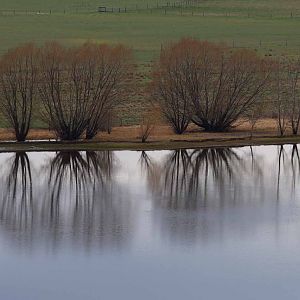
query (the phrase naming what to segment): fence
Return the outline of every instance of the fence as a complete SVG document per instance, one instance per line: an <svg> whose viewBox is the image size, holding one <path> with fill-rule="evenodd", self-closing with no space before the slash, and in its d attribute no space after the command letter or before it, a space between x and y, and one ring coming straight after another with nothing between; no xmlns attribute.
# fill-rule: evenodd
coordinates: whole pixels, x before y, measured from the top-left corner
<svg viewBox="0 0 300 300"><path fill-rule="evenodd" d="M150 3L152 4L146 3L142 5L126 6L111 7L102 5L98 7L78 7L57 9L39 10L18 10L14 9L6 10L0 10L0 16L32 15L41 15L64 14L99 13L150 13L148 14L156 13L166 15L173 15L211 17L209 16L218 17L232 17L255 18L257 17L262 18L300 18L300 9L288 10L265 10L235 9L221 9L203 6L199 1L188 1L172 2L168 1L164 3L157 2L156 4Z"/></svg>

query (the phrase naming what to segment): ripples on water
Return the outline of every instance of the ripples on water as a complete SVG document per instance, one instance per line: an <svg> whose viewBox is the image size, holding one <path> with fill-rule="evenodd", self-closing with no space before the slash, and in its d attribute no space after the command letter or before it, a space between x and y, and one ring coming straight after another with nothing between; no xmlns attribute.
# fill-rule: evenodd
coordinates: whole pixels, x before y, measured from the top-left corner
<svg viewBox="0 0 300 300"><path fill-rule="evenodd" d="M30 280L36 280L35 266L37 257L43 257L42 265L46 268L62 259L62 265L69 266L88 254L88 263L79 266L89 282L72 288L62 299L80 299L84 297L99 299L99 293L106 299L114 299L119 296L130 298L158 299L158 295L180 299L183 290L188 289L189 299L197 299L200 284L204 296L213 299L222 295L223 299L234 299L231 288L240 281L241 290L237 289L237 295L254 299L257 292L273 299L283 295L297 296L299 291L294 282L300 272L298 253L300 249L299 194L300 156L298 146L280 146L137 152L124 151L116 152L84 152L0 153L1 170L0 188L0 263L5 261L8 270L18 272L18 266L10 269L9 262L18 260L27 265L26 271ZM131 262L131 266L122 266L142 290L127 285L123 293L110 289L95 290L95 294L83 294L94 280L90 276L103 276L124 263L124 259ZM28 299L40 299L42 291L35 292L20 286L19 293L8 288L12 281L0 270L0 299L21 299L24 292ZM62 291L70 289L69 285L57 283L54 287L44 282L44 291L48 291L44 299L61 296ZM291 278L285 289L279 290L261 286L275 283L282 274ZM265 262L270 268L265 281L253 276L253 266L258 268ZM91 270L89 263L98 264L101 258L111 264ZM124 281L113 280L109 276L102 282L108 286L113 283L121 287ZM150 289L148 295L145 291L157 277L161 280L157 285L160 291ZM219 294L210 287L214 282L218 285L223 280ZM285 270L291 264L295 269L286 275ZM247 292L249 280L253 280L251 292ZM181 275L173 273L177 266ZM192 279L188 276L197 276L199 282ZM61 273L74 279L67 271ZM53 273L59 278L58 270ZM180 281L183 289L178 287Z"/></svg>

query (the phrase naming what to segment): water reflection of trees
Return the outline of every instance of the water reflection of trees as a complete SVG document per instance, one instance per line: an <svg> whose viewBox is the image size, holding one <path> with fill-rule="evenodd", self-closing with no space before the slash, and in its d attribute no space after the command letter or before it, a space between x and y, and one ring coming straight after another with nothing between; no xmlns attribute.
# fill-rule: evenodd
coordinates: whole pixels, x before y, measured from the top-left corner
<svg viewBox="0 0 300 300"><path fill-rule="evenodd" d="M132 235L132 221L134 216L129 195L130 189L134 190L135 185L143 182L130 182L131 186L122 186L122 180L116 180L120 166L112 152L61 152L43 155L43 162L30 160L34 155L19 152L12 155L2 167L2 175L0 183L0 215L1 229L16 241L32 245L35 241L54 248L67 242L77 246L94 247L124 247ZM291 181L295 190L300 177L300 156L298 146L272 146L264 156L260 148L224 149L226 148L169 151L155 156L148 152L142 152L139 160L143 175L146 179L147 189L145 195L151 190L154 206L153 215L155 219L153 225L164 231L171 240L175 235L181 239L199 239L199 235L207 236L221 233L228 219L233 220L232 211L233 206L237 213L235 223L240 227L250 228L247 215L249 206L246 202L251 201L251 205L268 200L276 200L276 190L278 199L289 192ZM251 221L255 221L256 216L251 216ZM210 217L212 212L218 217ZM257 223L263 219L258 216ZM140 201L140 194L136 200Z"/></svg>
<svg viewBox="0 0 300 300"><path fill-rule="evenodd" d="M33 190L32 175L31 168L28 156L25 152L17 152L9 161L10 167L8 170L4 180L5 182L4 188L2 190L1 213L1 219L6 218L8 216L16 228L28 227L31 226L33 209Z"/></svg>
<svg viewBox="0 0 300 300"><path fill-rule="evenodd" d="M290 182L291 186L291 193L294 194L295 192L296 186L300 179L300 156L298 147L297 143L292 145L281 145L277 146L277 163L276 161L277 169L277 197L280 197L281 184L286 182L286 181Z"/></svg>
<svg viewBox="0 0 300 300"><path fill-rule="evenodd" d="M205 208L208 204L208 199L211 203L222 205L223 200L234 201L241 196L241 181L249 171L257 173L256 180L262 179L262 172L260 167L259 158L254 155L251 147L250 154L251 158L239 155L234 149L228 148L206 148L208 149L184 150L176 150L169 153L162 162L158 163L152 160L148 154L143 151L141 156L140 161L146 173L151 190L161 197L156 197L161 201L160 205L172 208L189 208L193 209L199 206Z"/></svg>
<svg viewBox="0 0 300 300"><path fill-rule="evenodd" d="M170 152L161 159L151 159L151 152L143 153L140 160L147 159L147 163L142 163L143 169L147 169L147 177L150 189L154 193L153 200L158 207L153 214L153 223L162 234L164 241L169 240L172 245L177 242L182 243L192 243L201 241L205 243L208 239L222 240L227 234L242 236L252 235L258 232L265 223L272 223L275 234L278 234L282 213L281 208L291 199L290 194L299 195L300 167L299 145L286 145L285 146L249 147L230 149L215 149L181 150ZM159 209L167 206L168 209Z"/></svg>
<svg viewBox="0 0 300 300"><path fill-rule="evenodd" d="M23 240L27 238L40 240L44 239L51 246L55 247L68 240L86 247L97 244L101 246L120 246L124 244L130 225L130 205L121 200L126 196L125 189L114 181L114 172L117 167L113 152L60 152L49 158L37 172L34 178L31 173L30 161L26 153L18 153L8 162L10 166L2 185L4 190L1 202L1 222L9 231L13 229ZM31 219L31 226L26 226Z"/></svg>
<svg viewBox="0 0 300 300"><path fill-rule="evenodd" d="M103 192L110 183L114 165L114 161L111 153L107 151L105 152L86 152L85 154L78 152L60 152L43 167L44 171L48 178L48 188L46 197L49 197L49 201L45 202L50 206L48 210L51 218L59 215L60 206L67 194L72 200L74 210L77 211L81 208L86 209L93 205L96 196L102 195Z"/></svg>

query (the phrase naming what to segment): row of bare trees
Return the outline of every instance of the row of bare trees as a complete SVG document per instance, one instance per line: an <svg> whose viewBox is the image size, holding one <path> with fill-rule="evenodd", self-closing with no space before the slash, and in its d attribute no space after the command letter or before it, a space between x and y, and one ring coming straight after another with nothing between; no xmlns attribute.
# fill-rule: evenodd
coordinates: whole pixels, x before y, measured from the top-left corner
<svg viewBox="0 0 300 300"><path fill-rule="evenodd" d="M155 67L153 77L153 93L159 104L165 117L176 133L180 134L184 132L190 123L194 123L206 131L226 131L237 125L238 119L250 120L251 128L264 113L277 113L279 133L283 134L286 128L290 126L294 135L298 133L300 121L300 97L299 82L300 62L294 59L283 57L272 59L259 56L254 50L244 49L232 50L225 45L190 39L182 39L181 41L171 44L162 50L159 60Z"/></svg>
<svg viewBox="0 0 300 300"><path fill-rule="evenodd" d="M1 108L9 124L14 130L17 141L25 140L32 122L33 108L38 108L41 117L61 140L76 140L85 133L87 139L92 139L101 129L106 129L109 124L111 114L116 105L122 101L126 94L126 82L130 74L130 50L122 46L111 47L106 45L99 45L92 43L87 43L80 47L66 48L55 42L51 42L38 49L33 43L8 51L1 59L0 68Z"/></svg>
<svg viewBox="0 0 300 300"><path fill-rule="evenodd" d="M255 51L245 49L233 50L224 45L191 39L183 39L162 49L159 60L154 64L151 85L153 103L158 106L175 133L182 134L192 122L206 131L225 131L237 125L237 120L248 119L253 127L258 118L267 110L274 110L277 116L279 132L283 135L287 127L291 127L293 134L298 134L300 122L300 61L284 57L274 59L259 56ZM98 45L90 42L78 47L66 48L55 42L50 42L41 47L30 44L8 51L0 60L0 108L12 128L18 141L24 141L30 128L34 112L38 111L40 116L61 140L75 140L84 136L88 139L93 138L99 131L109 129L113 110L129 96L129 87L133 82L133 66L130 50L123 46ZM141 132L141 140L145 142L154 127L142 117ZM265 103L271 104L267 109Z"/></svg>

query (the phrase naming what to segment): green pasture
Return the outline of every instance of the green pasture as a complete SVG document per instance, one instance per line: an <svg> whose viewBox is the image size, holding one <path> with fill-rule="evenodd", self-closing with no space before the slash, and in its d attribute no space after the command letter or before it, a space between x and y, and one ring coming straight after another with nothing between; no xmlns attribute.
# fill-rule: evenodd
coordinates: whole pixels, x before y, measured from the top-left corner
<svg viewBox="0 0 300 300"><path fill-rule="evenodd" d="M265 53L280 53L287 52L296 53L300 48L300 18L256 18L212 16L206 17L188 14L180 15L170 14L165 15L160 12L150 13L143 12L139 13L102 13L68 14L0 16L0 53L10 48L29 41L41 44L49 40L57 40L66 45L74 45L84 43L87 39L103 43L123 43L132 48L140 62L148 62L158 53L162 44L186 36L215 41L227 42L230 46L255 48Z"/></svg>
<svg viewBox="0 0 300 300"><path fill-rule="evenodd" d="M231 11L243 11L248 10L252 12L265 12L269 11L278 12L295 11L300 9L298 0L206 0L182 1L152 0L24 0L22 1L18 0L0 0L0 9L5 10L13 9L20 10L47 10L51 9L57 11L65 9L68 10L75 10L83 11L92 10L96 7L104 5L111 6L126 6L129 8L135 7L137 5L140 7L145 7L148 3L148 6L156 6L158 4L166 5L168 2L173 3L173 2L197 6L213 11L220 11L224 10Z"/></svg>
<svg viewBox="0 0 300 300"><path fill-rule="evenodd" d="M284 52L297 53L300 48L300 5L299 0L213 0L186 1L152 0L24 0L0 0L0 54L10 48L29 41L41 44L49 40L57 40L66 45L77 45L89 40L107 43L123 43L133 49L137 59L141 63L147 63L155 57L163 44L186 36L209 40L226 42L233 47L247 47L257 49L263 53L272 54L279 54ZM114 12L98 13L97 8L102 5L109 9L114 8Z"/></svg>

